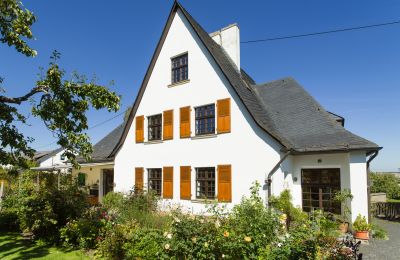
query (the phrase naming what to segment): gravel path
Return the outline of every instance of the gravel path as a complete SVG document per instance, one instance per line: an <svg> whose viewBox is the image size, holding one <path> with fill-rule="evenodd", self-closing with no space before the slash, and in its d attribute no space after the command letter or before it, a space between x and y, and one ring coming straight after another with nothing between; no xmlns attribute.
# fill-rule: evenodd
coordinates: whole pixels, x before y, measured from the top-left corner
<svg viewBox="0 0 400 260"><path fill-rule="evenodd" d="M392 260L392 259L396 260L400 259L400 222L394 222L378 219L374 219L374 222L387 231L389 240L379 240L371 239L368 245L364 244L362 245L360 250L363 254L363 258L368 260L372 259L385 260Z"/></svg>

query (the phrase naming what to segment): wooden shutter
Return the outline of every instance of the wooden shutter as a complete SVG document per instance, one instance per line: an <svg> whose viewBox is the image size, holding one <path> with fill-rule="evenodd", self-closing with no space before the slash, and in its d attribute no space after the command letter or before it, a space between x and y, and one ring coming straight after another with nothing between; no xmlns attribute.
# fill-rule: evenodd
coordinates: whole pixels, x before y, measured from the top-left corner
<svg viewBox="0 0 400 260"><path fill-rule="evenodd" d="M144 180L143 181L144 175L144 169L141 167L137 167L139 168L135 168L135 190L141 191L143 190L143 186Z"/></svg>
<svg viewBox="0 0 400 260"><path fill-rule="evenodd" d="M180 108L180 137L182 138L186 138L190 137L191 132L190 129L190 106L186 106L188 107L184 107Z"/></svg>
<svg viewBox="0 0 400 260"><path fill-rule="evenodd" d="M189 166L181 166L180 169L180 198L183 200L190 200L191 198L191 167Z"/></svg>
<svg viewBox="0 0 400 260"><path fill-rule="evenodd" d="M228 99L222 99L217 101L217 132L220 133L227 133L231 131L231 115L230 102L230 98L226 98Z"/></svg>
<svg viewBox="0 0 400 260"><path fill-rule="evenodd" d="M168 140L173 139L173 110L163 111L163 138L164 140Z"/></svg>
<svg viewBox="0 0 400 260"><path fill-rule="evenodd" d="M140 143L144 142L144 116L137 116L136 119L136 143Z"/></svg>
<svg viewBox="0 0 400 260"><path fill-rule="evenodd" d="M218 165L218 201L223 202L231 202L232 200L232 194L231 173L231 165Z"/></svg>
<svg viewBox="0 0 400 260"><path fill-rule="evenodd" d="M173 197L173 167L163 167L163 198L172 199Z"/></svg>

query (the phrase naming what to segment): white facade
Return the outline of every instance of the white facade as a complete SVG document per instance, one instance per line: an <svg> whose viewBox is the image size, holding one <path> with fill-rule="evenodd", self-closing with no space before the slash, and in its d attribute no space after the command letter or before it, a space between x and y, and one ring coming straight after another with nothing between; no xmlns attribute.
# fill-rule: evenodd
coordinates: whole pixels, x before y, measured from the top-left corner
<svg viewBox="0 0 400 260"><path fill-rule="evenodd" d="M45 160L40 162L39 165L41 167L49 167L65 165L67 162L67 158L62 156L62 155L64 152L64 150L61 150Z"/></svg>
<svg viewBox="0 0 400 260"><path fill-rule="evenodd" d="M196 34L183 14L178 10L173 20L166 38L158 57L135 116L144 115L144 143L135 143L135 122L131 124L125 140L115 157L114 173L115 191L128 192L134 185L136 167L144 167L144 184L147 188L147 169L173 166L173 200L164 200L169 203L178 203L197 213L205 209L205 204L196 199L195 167L216 167L223 164L232 165L232 201L228 206L239 203L242 197L249 195L249 188L255 180L263 184L260 193L266 199L267 191L265 181L269 172L279 161L283 155L280 151L283 146L279 143L257 125L206 48ZM341 172L341 188L349 188L353 191L354 199L352 203L353 220L358 213L367 216L366 170L365 153L348 153L290 156L284 161L279 169L273 174L271 190L273 195L278 195L285 189L291 189L294 204L302 207L301 168L339 168ZM224 98L231 98L231 132L200 137L195 137L195 107L213 103ZM174 112L173 118L174 134L172 141L147 142L147 116L159 114L172 108ZM189 80L183 84L171 85L171 58L183 53L188 53L189 71ZM192 200L180 200L180 166L192 166L191 185ZM186 106L191 106L191 138L181 139L179 135L179 109ZM227 45L227 52L240 69L239 29L234 26L229 28L229 38L235 42ZM212 36L218 42L218 33L223 36L223 30Z"/></svg>

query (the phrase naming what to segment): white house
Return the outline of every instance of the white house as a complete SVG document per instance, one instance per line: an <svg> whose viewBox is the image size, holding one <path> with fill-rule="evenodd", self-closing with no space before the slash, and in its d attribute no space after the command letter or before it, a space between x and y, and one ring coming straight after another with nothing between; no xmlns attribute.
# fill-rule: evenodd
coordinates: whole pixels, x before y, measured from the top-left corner
<svg viewBox="0 0 400 260"><path fill-rule="evenodd" d="M64 157L64 149L60 148L50 151L42 151L36 152L34 156L34 160L38 163L38 167L34 167L30 169L37 170L49 170L54 171L59 170L63 172L67 172L71 167L67 159L65 155Z"/></svg>
<svg viewBox="0 0 400 260"><path fill-rule="evenodd" d="M102 155L96 159L100 186L108 187L112 177L113 191L127 192L134 187L154 190L167 202L178 203L196 212L204 210L206 200L216 200L229 206L239 202L244 195L248 195L250 187L255 180L263 184L261 192L266 201L270 195L278 195L285 189L291 189L294 204L309 212L313 208L321 208L338 213L342 209L332 201L333 194L339 189L350 189L354 197L351 203L352 220L359 214L368 216L368 164L378 154L379 146L344 129L344 119L327 111L316 101L293 78L286 78L258 85L240 66L240 31L237 24L230 25L209 35L177 1L173 6L127 121L106 138L112 142L101 140L108 145L101 146ZM100 195L107 193L104 188Z"/></svg>

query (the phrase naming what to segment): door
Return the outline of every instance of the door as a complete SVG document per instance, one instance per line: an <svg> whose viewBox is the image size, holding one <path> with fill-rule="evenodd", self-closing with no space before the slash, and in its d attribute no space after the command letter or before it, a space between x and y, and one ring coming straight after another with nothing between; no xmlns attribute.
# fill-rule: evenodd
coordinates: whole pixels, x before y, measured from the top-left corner
<svg viewBox="0 0 400 260"><path fill-rule="evenodd" d="M114 187L114 174L113 169L103 169L103 196L107 194L108 192L112 192Z"/></svg>
<svg viewBox="0 0 400 260"><path fill-rule="evenodd" d="M303 211L309 212L315 209L323 209L321 210L337 214L341 214L341 205L339 202L335 202L333 199L336 192L340 191L340 169L336 168L330 169L302 169L302 203Z"/></svg>

